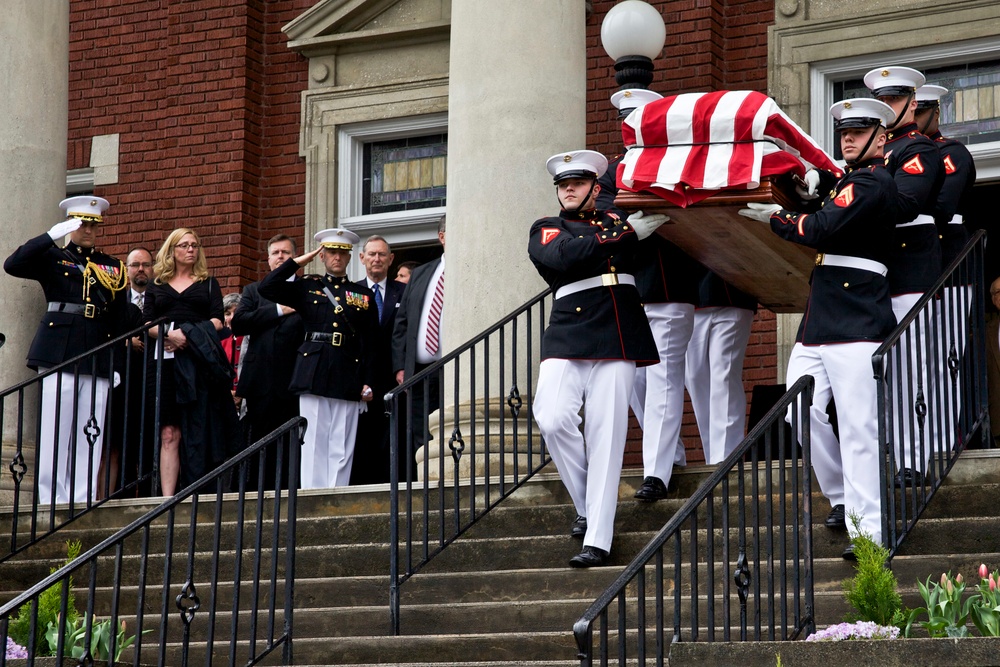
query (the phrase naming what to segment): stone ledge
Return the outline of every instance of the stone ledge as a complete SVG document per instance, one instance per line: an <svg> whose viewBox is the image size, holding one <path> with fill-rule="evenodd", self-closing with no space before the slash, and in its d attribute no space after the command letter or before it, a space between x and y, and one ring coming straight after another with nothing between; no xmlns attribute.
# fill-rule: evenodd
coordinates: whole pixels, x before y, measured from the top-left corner
<svg viewBox="0 0 1000 667"><path fill-rule="evenodd" d="M776 667L779 655L782 667L798 667L816 665L862 667L951 667L958 665L965 667L997 665L1000 654L1000 638L969 637L960 639L938 639L858 640L834 642L761 642L717 643L701 642L673 644L670 649L669 667L681 667L711 665L715 667Z"/></svg>

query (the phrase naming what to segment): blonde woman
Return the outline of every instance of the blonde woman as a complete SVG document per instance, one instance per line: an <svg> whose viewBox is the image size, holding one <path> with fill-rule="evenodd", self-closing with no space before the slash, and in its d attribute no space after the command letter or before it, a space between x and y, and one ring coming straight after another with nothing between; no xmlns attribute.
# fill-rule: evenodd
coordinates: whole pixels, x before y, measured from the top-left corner
<svg viewBox="0 0 1000 667"><path fill-rule="evenodd" d="M164 316L168 318L167 332L163 344L164 354L161 385L161 442L159 470L162 494L172 496L179 486L184 487L208 472L224 458L224 453L232 444L225 432L230 416L223 409L222 414L213 414L216 407L211 401L211 377L229 372L215 367L213 343L225 360L217 335L223 323L223 296L218 282L209 275L205 255L198 236L192 229L180 228L170 233L157 254L154 266L155 279L148 286L144 302L144 318L148 323ZM233 423L236 418L228 387L222 385Z"/></svg>

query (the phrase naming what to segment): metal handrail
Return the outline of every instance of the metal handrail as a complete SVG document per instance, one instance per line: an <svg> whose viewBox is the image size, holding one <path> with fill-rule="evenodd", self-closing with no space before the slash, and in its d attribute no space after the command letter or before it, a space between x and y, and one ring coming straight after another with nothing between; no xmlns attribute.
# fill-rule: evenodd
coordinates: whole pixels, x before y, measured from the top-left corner
<svg viewBox="0 0 1000 667"><path fill-rule="evenodd" d="M140 448L138 465L148 470L125 482L125 459L120 462L117 493L132 491L142 483L154 484L157 477L159 445L159 398L163 336L166 318L161 318L117 337L0 392L0 434L4 433L6 413L12 399L15 403L16 437L12 451L7 441L0 444L0 460L6 461L14 486L10 540L7 551L0 554L0 563L31 546L102 505L110 498L111 478L104 479L104 498L97 500L98 487L92 487L88 478L87 501L81 504L71 498L64 512L57 507L53 494L48 498L38 498L37 481L41 461L38 443L41 438L41 386L46 379L55 376L58 388L66 376L72 375L72 382L78 383L82 377L90 377L91 396L95 396L98 378L106 381L109 388L104 423L97 425L93 398L89 409L94 428L87 430L87 442L79 443L75 429L71 436L69 457L74 459L77 447L90 447L87 458L88 467L101 458L107 459L113 443L109 437L103 437L101 450L94 451L97 438L116 430L105 427L116 418L116 410L123 409L121 433L126 434L137 418L140 435L151 426L153 462L143 461L143 447ZM139 377L134 377L132 356L126 353L120 361L115 357L123 353L128 340L138 337L144 345L143 364ZM22 507L22 484L29 471L33 473L34 484L30 490L32 499L29 508ZM25 404L29 394L37 389L40 409L34 417L25 414ZM126 408L130 394L140 391L140 414L131 416ZM147 414L146 391L150 372L156 379L151 414ZM31 461L25 460L24 447L32 426L34 430L35 452ZM155 342L160 351L155 362L146 363L151 351L151 331L157 327L160 333ZM106 357L107 371L100 374L97 369L102 357ZM57 410L76 410L75 398L72 406L59 406ZM75 480L71 480L71 495L75 488ZM23 520L28 523L27 532L21 524ZM137 382L141 385L137 390L132 383ZM121 387L115 387L116 376Z"/></svg>
<svg viewBox="0 0 1000 667"><path fill-rule="evenodd" d="M545 327L546 299L552 292L548 288L481 333L406 380L384 396L390 421L390 627L392 634L400 634L400 586L550 461L543 442L534 443L535 429L530 411L536 355ZM401 424L422 423L434 400L441 406L437 439L427 438L422 465L417 465L411 457L416 441L412 428L401 436ZM493 436L503 440L499 452L492 454L488 447ZM491 393L504 390L510 384L502 403L491 401ZM454 385L448 403L445 399L445 381ZM468 433L462 433L463 413L468 414ZM431 454L437 454L437 467L430 467ZM463 399L462 382L466 380L468 393ZM450 419L451 430L447 435L445 425Z"/></svg>
<svg viewBox="0 0 1000 667"><path fill-rule="evenodd" d="M878 386L879 444L883 544L894 556L962 452L973 442L992 448L986 387L985 329L985 285L983 271L985 231L976 231L961 252L945 269L933 286L922 296L872 356L873 373ZM916 469L922 474L909 485L897 478L902 468Z"/></svg>
<svg viewBox="0 0 1000 667"><path fill-rule="evenodd" d="M206 657L198 655L197 662L212 665L216 623L220 613L220 569L232 574L231 622L227 664L255 665L281 647L283 665L292 664L292 635L297 509L297 484L269 499L265 495L265 466L274 465L279 472L287 468L295 480L306 419L297 416L162 503L55 571L0 607L0 643L6 647L12 617L25 605L30 615L27 665L33 665L39 647L35 645L40 595L53 586L61 586L61 608L56 655L64 655L70 582L74 574L85 572L88 582L82 664L92 664L97 652L91 641L99 584L111 583L109 610L110 627L117 630L123 620L125 580L135 575L135 641L129 661L133 664L188 664L193 632L207 635ZM214 494L210 573L201 584L194 569L199 509ZM236 480L234 558L231 568L220 563L223 497L233 475ZM163 585L152 584L151 529L166 523L163 553ZM141 628L152 603L161 602L157 633L147 642ZM174 579L183 557L174 550L174 536L186 530L188 534L187 562L182 582ZM241 598L242 559L252 555L252 593L248 603ZM183 504L189 505L190 525L175 522ZM166 654L170 639L181 642L180 656ZM247 502L248 484L255 469L256 497ZM123 566L126 555L139 557L138 571ZM250 614L249 628L240 629L240 611ZM252 542L244 546L244 530L249 525L254 532ZM278 564L283 560L285 583L278 585ZM172 599L176 610L176 622L167 605ZM142 650L150 645L156 652L155 659ZM136 541L129 538L138 538L138 553L128 553ZM147 603L147 588L160 595L151 595L151 603ZM279 613L276 600L282 595L283 605ZM122 664L111 655L108 665ZM265 519L264 504L270 504L269 516ZM6 665L6 655L0 658L0 667Z"/></svg>
<svg viewBox="0 0 1000 667"><path fill-rule="evenodd" d="M734 627L741 639L792 639L814 630L812 527L811 514L810 413L814 384L812 376L803 376L793 385L738 446L703 483L605 591L590 606L573 627L582 666L591 666L596 658L603 665L615 657L620 665L633 658L640 664L664 665L670 643L682 641L687 628L691 642L699 640L704 626L707 641L732 641ZM672 595L672 637L667 636L668 595ZM612 606L617 616L617 633L611 631ZM801 460L793 433L801 433ZM737 550L731 549L732 533L736 533ZM653 627L646 626L650 612L653 616ZM700 604L703 600L707 611L702 616ZM685 590L690 600L686 606L683 600ZM721 608L716 608L716 595L721 599ZM733 572L732 585L725 573ZM739 606L730 600L735 593ZM595 633L599 643L595 652Z"/></svg>

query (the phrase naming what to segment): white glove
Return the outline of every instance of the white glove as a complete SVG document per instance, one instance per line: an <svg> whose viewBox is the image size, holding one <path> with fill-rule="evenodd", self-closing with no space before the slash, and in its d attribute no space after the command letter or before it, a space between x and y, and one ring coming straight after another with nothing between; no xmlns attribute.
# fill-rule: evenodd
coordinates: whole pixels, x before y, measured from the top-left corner
<svg viewBox="0 0 1000 667"><path fill-rule="evenodd" d="M777 204L768 204L756 203L750 202L747 209L740 209L737 213L745 217L763 222L768 222L772 214L783 208Z"/></svg>
<svg viewBox="0 0 1000 667"><path fill-rule="evenodd" d="M57 241L80 228L82 226L83 220L79 218L72 218L58 223L51 228L48 233L53 241Z"/></svg>
<svg viewBox="0 0 1000 667"><path fill-rule="evenodd" d="M669 217L663 214L652 214L646 217L642 211L636 211L626 219L633 227L639 240L643 240L648 237L661 225L670 220Z"/></svg>
<svg viewBox="0 0 1000 667"><path fill-rule="evenodd" d="M804 200L812 200L819 197L817 190L820 183L820 175L816 169L811 169L805 173L804 179L805 187L796 184L796 193Z"/></svg>

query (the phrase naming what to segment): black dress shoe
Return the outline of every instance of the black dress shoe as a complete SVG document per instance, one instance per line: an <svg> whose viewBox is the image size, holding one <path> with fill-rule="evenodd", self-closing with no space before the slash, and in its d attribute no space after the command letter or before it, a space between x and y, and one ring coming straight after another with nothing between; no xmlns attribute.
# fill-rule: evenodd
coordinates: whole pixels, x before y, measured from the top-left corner
<svg viewBox="0 0 1000 667"><path fill-rule="evenodd" d="M660 479L652 476L644 477L643 482L633 497L637 499L645 501L654 501L666 498L668 495L667 487Z"/></svg>
<svg viewBox="0 0 1000 667"><path fill-rule="evenodd" d="M585 535L588 527L587 522L587 518L582 516L578 515L571 525L570 535L573 537L582 539Z"/></svg>
<svg viewBox="0 0 1000 667"><path fill-rule="evenodd" d="M825 520L825 524L827 528L846 530L845 507L843 504L838 504L833 506L828 516Z"/></svg>
<svg viewBox="0 0 1000 667"><path fill-rule="evenodd" d="M842 558L847 561L856 562L857 558L854 551L854 546L852 542L845 549L842 554Z"/></svg>
<svg viewBox="0 0 1000 667"><path fill-rule="evenodd" d="M596 547L588 546L584 546L581 552L569 560L571 567L580 568L598 567L605 565L609 557L609 553Z"/></svg>
<svg viewBox="0 0 1000 667"><path fill-rule="evenodd" d="M924 483L924 476L920 471L908 468L902 468L896 476L895 481L895 486L898 488L902 488L916 486L922 486Z"/></svg>

